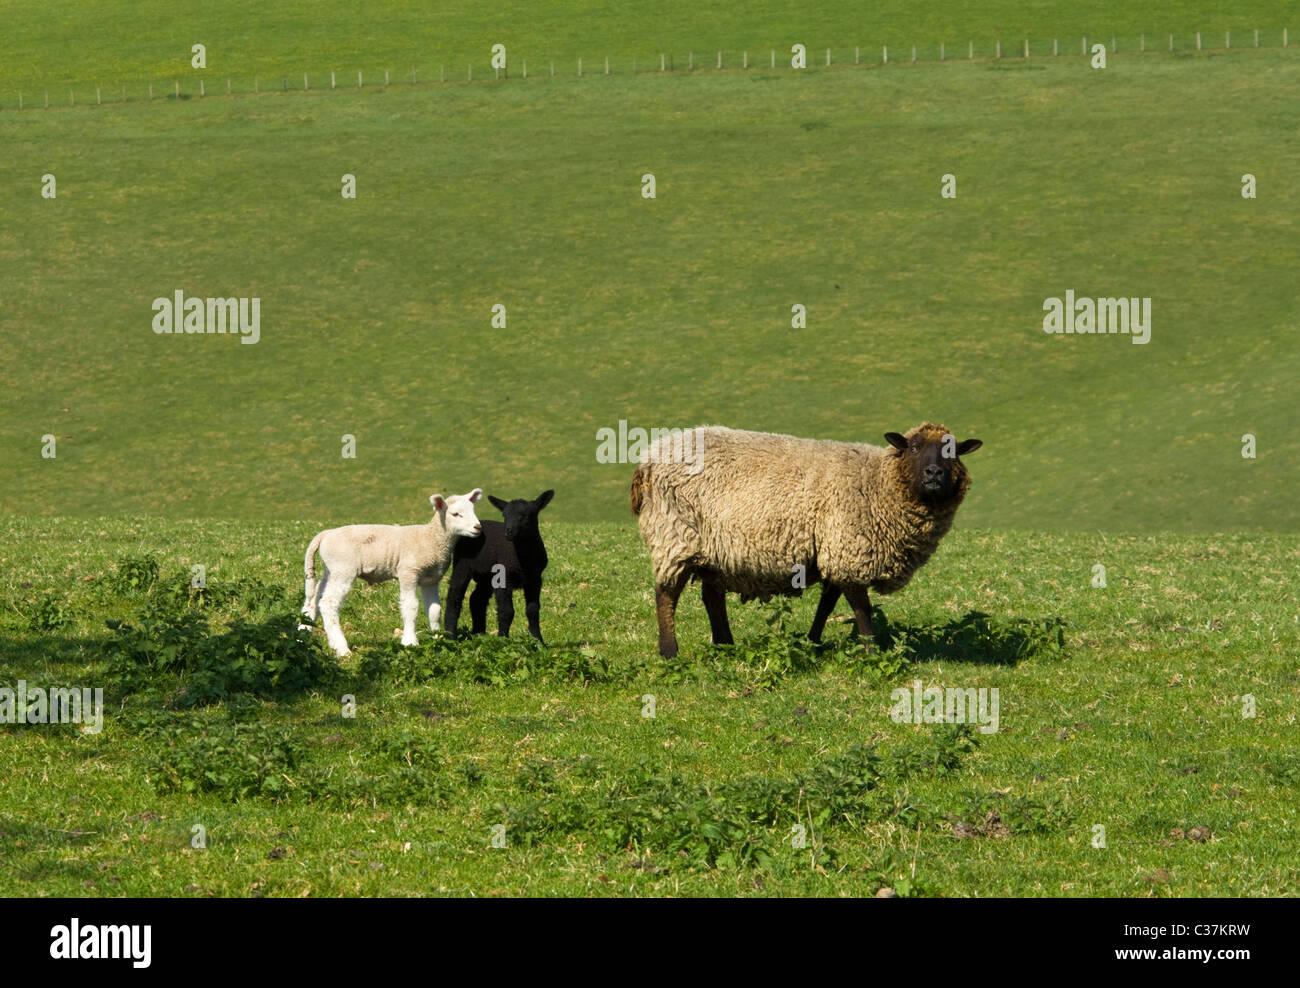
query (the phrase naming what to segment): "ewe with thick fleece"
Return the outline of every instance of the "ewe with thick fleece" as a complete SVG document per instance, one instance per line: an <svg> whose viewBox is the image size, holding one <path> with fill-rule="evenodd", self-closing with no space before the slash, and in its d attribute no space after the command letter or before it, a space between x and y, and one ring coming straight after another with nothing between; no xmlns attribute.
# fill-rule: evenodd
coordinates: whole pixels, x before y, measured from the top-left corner
<svg viewBox="0 0 1300 988"><path fill-rule="evenodd" d="M651 445L634 475L630 499L654 566L660 654L676 656L675 607L689 579L699 577L714 643L732 643L724 593L739 592L743 599L799 594L803 587L826 582L809 637L817 641L841 593L850 601L861 636L872 635L868 589L887 594L902 588L931 555L950 526L970 482L960 457L983 445L977 438L957 443L944 426L926 422L903 435L887 433L888 448L703 426ZM680 456L683 449L695 450L689 461Z"/></svg>
<svg viewBox="0 0 1300 988"><path fill-rule="evenodd" d="M439 493L429 497L436 514L426 525L351 525L319 532L309 545L304 558L305 598L303 613L314 620L319 606L329 643L339 657L351 654L339 622L339 611L357 577L373 584L398 578L400 586L400 608L403 621L402 645L416 645L415 621L419 608L415 588L420 589L431 630L438 631L441 607L437 586L452 560L455 543L460 537L477 535L482 530L473 506L483 494L478 487L467 494L444 498ZM319 550L325 569L318 585L315 576L315 553Z"/></svg>

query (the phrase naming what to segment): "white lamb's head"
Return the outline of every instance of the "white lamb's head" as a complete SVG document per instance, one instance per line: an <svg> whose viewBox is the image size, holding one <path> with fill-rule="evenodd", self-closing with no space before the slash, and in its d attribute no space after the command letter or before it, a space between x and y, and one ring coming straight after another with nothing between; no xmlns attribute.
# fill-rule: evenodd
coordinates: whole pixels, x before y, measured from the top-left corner
<svg viewBox="0 0 1300 988"><path fill-rule="evenodd" d="M481 533L481 524L475 513L474 505L482 496L482 489L477 488L464 495L454 495L446 499L440 494L431 495L430 502L442 519L444 528L448 535L454 538L465 536L475 536Z"/></svg>

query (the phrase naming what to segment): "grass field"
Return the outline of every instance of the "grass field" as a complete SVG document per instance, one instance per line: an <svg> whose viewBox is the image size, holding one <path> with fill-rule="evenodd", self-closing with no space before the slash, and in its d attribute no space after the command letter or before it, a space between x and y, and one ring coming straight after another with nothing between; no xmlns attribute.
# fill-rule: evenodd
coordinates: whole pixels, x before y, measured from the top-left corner
<svg viewBox="0 0 1300 988"><path fill-rule="evenodd" d="M1279 895L1295 888L1300 862L1291 834L1300 766L1292 740L1298 695L1295 536L1129 537L957 532L902 596L877 599L900 640L882 655L899 669L857 665L843 624L827 632L833 647L811 658L764 622L776 605L736 608L737 647L710 653L698 594L684 599L680 633L687 658L668 666L651 659L653 640L648 566L631 525L550 525L546 530L555 562L542 601L547 650L496 641L392 650L398 619L394 587L354 592L344 626L356 652L336 681L323 672L294 695L234 696L197 707L199 679L155 670L126 690L113 679L105 620L124 620L188 580L189 565L204 561L212 593L234 586L237 600L206 608L215 625L250 612L258 623L298 600L256 602L250 577L282 590L297 583L295 553L313 526L50 520L6 522L0 600L0 683L106 685L107 726L96 736L65 728L3 729L0 887L16 895L655 894L873 894L882 884L923 895ZM893 722L890 691L912 684L1000 689L1000 727L969 751L934 728ZM147 593L113 588L121 563L160 548L161 578ZM788 627L807 630L812 599L796 603ZM65 609L71 625L32 602L49 596ZM1094 562L1107 565L1107 588L1089 585ZM356 718L340 716L343 692L357 696ZM807 848L790 847L794 822L807 828ZM206 827L207 850L191 849L193 826ZM880 761L851 761L858 745L873 747ZM1256 717L1242 717L1244 695L1256 697ZM655 718L642 717L645 694L655 695ZM1095 826L1105 826L1106 848L1093 847ZM508 846L490 846L499 823Z"/></svg>
<svg viewBox="0 0 1300 988"><path fill-rule="evenodd" d="M1291 894L1300 865L1295 843L1300 445L1295 416L1300 51L1295 3L1257 3L1210 15L1181 0L1152 12L1010 1L946 7L823 3L794 16L785 4L532 4L524 14L460 2L423 16L403 4L238 3L184 12L148 2L5 7L0 64L0 687L103 687L104 731L0 724L0 886L7 895L826 895L1227 896ZM599 462L598 430L719 425L873 443L929 418L982 441L956 528L906 591L879 604L877 653L833 623L823 649L802 642L815 600L735 606L736 647L712 649L697 592L683 598L680 660L656 659L650 566L627 507L630 464ZM303 547L327 524L425 521L429 495L480 487L505 498L558 491L542 520L551 558L541 616L549 647L492 638L397 648L395 588L353 591L343 621L357 655L340 664L295 628ZM153 299L185 295L260 298L260 341L153 333ZM1151 298L1151 341L1043 333L1043 304L1065 295ZM1000 691L998 731L895 722L892 693L913 685ZM1120 46L1098 70L1077 51L1082 36ZM489 46L508 44L511 76L490 81ZM792 42L808 44L809 68L786 68ZM989 57L1030 38L1036 58ZM208 70L187 68L194 42L208 45ZM207 567L208 590L188 590L191 565ZM366 88L323 88L361 69Z"/></svg>
<svg viewBox="0 0 1300 988"><path fill-rule="evenodd" d="M1263 50L1216 56L1121 58L1101 72L1081 60L629 77L199 101L0 116L6 217L0 251L8 292L0 318L5 350L0 425L8 475L0 507L49 513L415 521L433 490L486 486L524 497L555 486L558 519L613 520L625 515L626 466L597 463L597 429L715 424L870 442L929 418L984 440L964 521L975 526L1055 530L1295 531L1300 447L1285 423L1300 352L1287 344L1297 305L1297 194L1288 174L1300 143L1297 51ZM175 292L261 297L261 342L154 335L151 302ZM1152 341L1044 335L1042 302L1065 293L1152 297ZM1261 199L1241 199L1244 172L1257 175ZM340 199L342 174L357 175L359 198ZM792 304L807 305L808 329L791 330ZM940 199L941 175L957 175L958 198ZM43 173L57 175L58 199L38 195ZM640 178L655 173L659 198L642 200ZM57 460L41 459L44 434L59 437ZM491 329L491 306L507 306L507 329ZM1258 459L1241 458L1244 434L1258 436ZM340 457L342 435L356 436L356 460Z"/></svg>

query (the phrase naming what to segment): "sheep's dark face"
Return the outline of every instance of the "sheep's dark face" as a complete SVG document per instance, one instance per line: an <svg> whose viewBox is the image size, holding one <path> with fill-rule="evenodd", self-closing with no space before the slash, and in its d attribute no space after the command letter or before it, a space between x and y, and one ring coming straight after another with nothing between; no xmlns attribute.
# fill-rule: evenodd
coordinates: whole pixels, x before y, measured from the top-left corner
<svg viewBox="0 0 1300 988"><path fill-rule="evenodd" d="M963 498L970 479L958 457L980 448L982 440L970 439L959 442L941 425L925 423L903 435L888 432L885 436L899 460L899 477L915 498L923 502L935 504Z"/></svg>
<svg viewBox="0 0 1300 988"><path fill-rule="evenodd" d="M489 495L490 502L500 510L504 518L506 538L512 542L522 537L527 538L538 534L538 514L550 501L554 494L554 490L548 490L534 500L516 499L508 502L495 496Z"/></svg>

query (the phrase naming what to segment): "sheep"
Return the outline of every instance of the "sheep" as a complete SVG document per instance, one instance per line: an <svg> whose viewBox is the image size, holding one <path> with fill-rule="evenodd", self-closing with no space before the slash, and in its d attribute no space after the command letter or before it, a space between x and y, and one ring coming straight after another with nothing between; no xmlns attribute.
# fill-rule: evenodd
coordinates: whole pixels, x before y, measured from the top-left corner
<svg viewBox="0 0 1300 988"><path fill-rule="evenodd" d="M454 551L454 561L449 585L445 624L448 633L455 635L465 594L471 581L476 581L476 588L470 596L471 628L473 635L485 632L488 597L495 595L499 636L508 636L514 613L512 591L522 588L524 592L529 633L544 644L539 625L541 576L549 561L538 527L538 514L552 499L555 491L547 490L532 501L518 499L507 502L490 494L488 500L502 512L504 522L484 521L482 535L457 541Z"/></svg>
<svg viewBox="0 0 1300 988"><path fill-rule="evenodd" d="M633 476L630 502L654 566L659 652L665 659L676 656L675 611L679 596L690 578L699 578L714 644L732 644L724 594L737 591L743 600L797 594L821 580L824 589L808 637L819 642L826 621L842 594L851 605L859 634L870 644L872 632L868 589L885 595L901 589L934 552L968 489L969 477L959 458L981 447L980 439L957 442L944 426L926 422L905 434L885 433L889 448L711 427L695 428L650 444Z"/></svg>
<svg viewBox="0 0 1300 988"><path fill-rule="evenodd" d="M441 607L438 591L439 582L451 563L454 546L461 537L478 535L482 530L473 506L483 494L478 487L464 495L431 495L429 500L436 513L425 525L351 525L322 531L313 538L304 557L305 591L304 614L314 622L318 608L323 617L328 642L339 658L351 654L340 625L339 611L357 577L373 585L392 579L400 580L400 610L403 621L402 645L416 645L415 621L420 606L415 593L418 586L432 631L438 632ZM319 549L324 571L318 584L315 577L315 554Z"/></svg>

